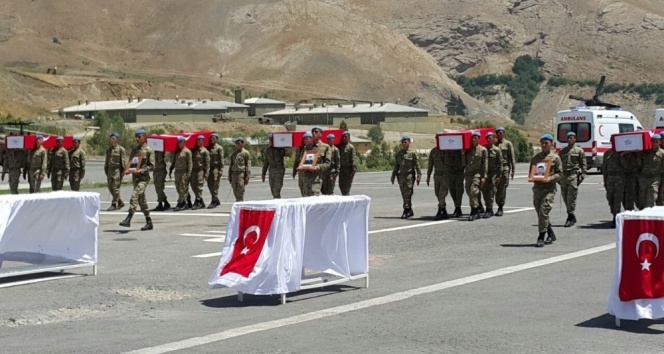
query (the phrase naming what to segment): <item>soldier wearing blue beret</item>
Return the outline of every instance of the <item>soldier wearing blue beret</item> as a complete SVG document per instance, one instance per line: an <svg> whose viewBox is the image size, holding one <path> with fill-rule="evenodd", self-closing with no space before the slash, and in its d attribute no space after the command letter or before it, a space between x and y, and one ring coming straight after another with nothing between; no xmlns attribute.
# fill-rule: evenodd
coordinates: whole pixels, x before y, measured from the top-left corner
<svg viewBox="0 0 664 354"><path fill-rule="evenodd" d="M533 203L538 216L538 224L539 232L536 247L542 247L546 244L550 244L557 240L551 226L549 216L557 189L556 185L562 175L562 163L560 158L553 149L553 138L551 134L545 134L540 138L541 151L532 158L530 163L531 179L534 183L533 189ZM549 234L545 242L544 238L545 234Z"/></svg>

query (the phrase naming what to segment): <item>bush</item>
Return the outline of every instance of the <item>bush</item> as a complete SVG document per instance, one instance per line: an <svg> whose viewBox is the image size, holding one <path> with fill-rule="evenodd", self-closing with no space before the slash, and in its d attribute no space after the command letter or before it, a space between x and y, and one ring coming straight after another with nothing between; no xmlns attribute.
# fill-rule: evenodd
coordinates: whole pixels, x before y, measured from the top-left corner
<svg viewBox="0 0 664 354"><path fill-rule="evenodd" d="M129 127L120 116L110 117L107 113L102 111L95 117L93 125L99 128L87 143L88 145L88 152L94 155L103 156L110 145L109 140L110 134L116 132L120 135L119 144L125 148L128 152L135 144L134 132Z"/></svg>
<svg viewBox="0 0 664 354"><path fill-rule="evenodd" d="M367 135L370 140L375 143L378 144L382 143L384 139L384 134L380 125L373 125L368 131Z"/></svg>
<svg viewBox="0 0 664 354"><path fill-rule="evenodd" d="M342 120L339 125L339 129L344 130L344 131L348 130L348 128L347 124L345 120Z"/></svg>
<svg viewBox="0 0 664 354"><path fill-rule="evenodd" d="M516 162L529 162L534 154L533 146L527 140L520 131L516 128L507 126L509 127L505 127L505 138L510 141L513 145L516 159Z"/></svg>

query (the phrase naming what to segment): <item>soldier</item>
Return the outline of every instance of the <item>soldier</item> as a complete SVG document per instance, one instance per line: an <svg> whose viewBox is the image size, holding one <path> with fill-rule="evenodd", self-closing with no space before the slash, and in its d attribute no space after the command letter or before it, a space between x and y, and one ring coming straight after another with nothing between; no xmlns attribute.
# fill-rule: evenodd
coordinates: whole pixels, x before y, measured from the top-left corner
<svg viewBox="0 0 664 354"><path fill-rule="evenodd" d="M414 186L413 179L415 179L418 187L421 179L421 171L419 165L417 153L409 150L410 142L410 138L407 136L403 136L401 140L402 148L395 156L395 165L391 177L391 183L394 184L395 178L398 177L398 181L403 201L403 213L401 217L403 220L414 216L411 201Z"/></svg>
<svg viewBox="0 0 664 354"><path fill-rule="evenodd" d="M112 198L111 206L106 210L109 211L121 210L125 205L122 200L120 194L120 189L124 171L125 170L126 156L124 147L118 145L119 133L112 133L110 136L110 146L106 152L105 165L104 169L107 180L108 188Z"/></svg>
<svg viewBox="0 0 664 354"><path fill-rule="evenodd" d="M434 193L438 200L438 210L434 220L445 220L449 218L446 208L445 198L447 193L443 194L443 189L442 187L443 183L444 167L441 150L437 147L431 149L429 154L426 183L429 187L432 170L434 173Z"/></svg>
<svg viewBox="0 0 664 354"><path fill-rule="evenodd" d="M244 147L244 138L239 137L235 139L236 151L233 152L230 158L229 171L229 182L230 184L237 202L240 202L244 200L245 187L248 183L250 178L251 157L248 151Z"/></svg>
<svg viewBox="0 0 664 354"><path fill-rule="evenodd" d="M483 146L479 145L480 133L476 131L472 132L471 149L465 152L467 163L465 167L464 173L466 193L468 195L471 208L471 212L467 221L473 221L478 218L481 217L479 209L480 196L480 190L486 182L488 163L488 155L487 150Z"/></svg>
<svg viewBox="0 0 664 354"><path fill-rule="evenodd" d="M306 193L304 183L305 179L304 174L304 170L298 170L299 164L302 158L302 154L306 151L306 147L311 147L313 144L313 136L310 132L306 132L303 136L303 147L298 149L296 153L294 162L292 175L294 179L297 173L298 177L298 186L300 190L302 198L310 195Z"/></svg>
<svg viewBox="0 0 664 354"><path fill-rule="evenodd" d="M40 193L41 183L45 176L48 170L48 156L47 152L42 145L43 141L43 135L38 135L35 145L36 145L35 149L30 152L27 162L28 165L28 169L24 169L24 180L27 171L29 168L29 175L30 193Z"/></svg>
<svg viewBox="0 0 664 354"><path fill-rule="evenodd" d="M322 179L321 192L324 195L333 195L337 177L340 166L340 152L338 148L334 145L335 139L335 134L327 134L327 144L329 147L331 155L330 166L329 170L322 175Z"/></svg>
<svg viewBox="0 0 664 354"><path fill-rule="evenodd" d="M213 133L210 138L209 144L207 148L210 155L210 166L207 181L208 188L211 194L211 201L207 209L213 209L220 205L220 201L218 195L220 185L220 181L223 176L223 171L224 163L223 165L224 152L223 148L218 143L219 134Z"/></svg>
<svg viewBox="0 0 664 354"><path fill-rule="evenodd" d="M166 159L166 155L164 151L154 151L155 159L155 165L153 174L155 190L157 195L158 200L158 206L152 211L165 211L171 208L170 204L167 199L165 192L165 183L167 175L167 169L166 171L167 164Z"/></svg>
<svg viewBox="0 0 664 354"><path fill-rule="evenodd" d="M210 165L210 152L203 146L205 137L202 135L197 136L197 145L192 151L193 166L190 180L190 184L196 198L191 210L195 210L206 207L202 196L203 189L208 176Z"/></svg>
<svg viewBox="0 0 664 354"><path fill-rule="evenodd" d="M542 180L535 180L532 188L533 192L533 203L538 216L538 226L539 232L536 247L542 247L546 244L550 244L557 240L552 229L549 217L549 212L551 211L557 189L556 184L562 175L562 163L560 157L552 150L553 138L550 134L545 134L540 138L541 148L541 152L537 154L531 159L530 170L540 162L551 162L550 176ZM545 242L544 240L544 234L549 233Z"/></svg>
<svg viewBox="0 0 664 354"><path fill-rule="evenodd" d="M169 177L172 177L173 170L175 169L175 184L178 195L178 201L174 211L179 211L187 209L188 206L187 201L189 179L191 175L193 166L193 161L191 151L185 146L185 137L181 136L178 139L178 146L176 151L172 156Z"/></svg>
<svg viewBox="0 0 664 354"><path fill-rule="evenodd" d="M651 137L652 145L652 150L644 151L639 154L639 163L640 169L638 178L640 205L639 209L651 207L654 207L659 191L659 186L663 168L662 165L664 162L664 151L659 146L661 138L660 134L655 134Z"/></svg>
<svg viewBox="0 0 664 354"><path fill-rule="evenodd" d="M615 223L616 215L621 212L621 203L623 202L624 194L624 179L625 175L623 167L620 160L621 154L615 151L613 147L604 153L602 165L603 182L605 187L607 200L613 217L612 224L612 228L616 227Z"/></svg>
<svg viewBox="0 0 664 354"><path fill-rule="evenodd" d="M74 147L69 154L70 164L69 179L70 187L72 191L80 191L80 184L85 175L86 159L86 155L84 151L80 147L81 138L74 137L73 142Z"/></svg>
<svg viewBox="0 0 664 354"><path fill-rule="evenodd" d="M357 170L356 159L356 149L350 142L350 134L348 131L344 131L339 149L340 160L339 169L339 188L343 196L349 196L350 191L355 174Z"/></svg>
<svg viewBox="0 0 664 354"><path fill-rule="evenodd" d="M155 161L154 152L146 143L147 139L145 129L138 129L135 134L137 142L137 146L132 149L130 156L133 157L140 155L143 157L139 167L134 171L128 171L124 172L125 175L132 174L133 189L128 216L118 225L129 228L132 217L139 205L146 219L146 225L141 228L141 231L152 230L153 226L150 216L150 212L145 195L146 189L150 181L150 174L154 169Z"/></svg>
<svg viewBox="0 0 664 354"><path fill-rule="evenodd" d="M662 177L660 180L658 195L656 202L656 206L664 206L664 169L663 171ZM664 139L660 139L660 145L659 143L660 149L664 150Z"/></svg>
<svg viewBox="0 0 664 354"><path fill-rule="evenodd" d="M4 169L2 173L2 180L6 172L10 175L8 180L11 194L19 194L18 190L21 173L22 168L25 181L27 174L26 162L28 154L26 150L22 149L9 149L5 152L4 163Z"/></svg>
<svg viewBox="0 0 664 354"><path fill-rule="evenodd" d="M627 153L620 153L620 159L621 165L625 173L624 184L624 192L623 205L624 209L629 211L634 210L635 203L639 210L643 208L641 204L640 205L638 182L638 171L640 171L638 154L634 152Z"/></svg>
<svg viewBox="0 0 664 354"><path fill-rule="evenodd" d="M270 144L263 153L263 165L261 177L263 184L265 181L267 173L269 169L269 185L273 198L277 199L281 199L281 190L283 185L283 181L285 173L285 168L284 164L285 152L285 148L278 148L274 147L273 138L272 134L269 134L269 138ZM294 164L295 168L298 164Z"/></svg>
<svg viewBox="0 0 664 354"><path fill-rule="evenodd" d="M587 172L585 155L583 149L575 145L576 141L576 134L573 132L568 132L566 136L568 140L568 145L560 151L559 156L563 165L563 175L560 180L561 190L561 197L566 205L568 216L564 227L569 227L573 225L577 222L575 214L576 201L578 193L578 187L583 181Z"/></svg>
<svg viewBox="0 0 664 354"><path fill-rule="evenodd" d="M47 177L51 179L52 191L58 191L63 189L64 181L69 172L70 166L69 155L67 151L63 146L64 139L61 135L56 138L56 147L51 152L51 156L49 160Z"/></svg>
<svg viewBox="0 0 664 354"><path fill-rule="evenodd" d="M496 130L496 135L497 139L495 145L500 148L503 159L502 174L496 187L496 193L495 197L498 208L495 216L503 216L503 208L506 201L506 193L510 179L513 180L515 172L516 159L512 142L505 139L505 128L499 126Z"/></svg>
<svg viewBox="0 0 664 354"><path fill-rule="evenodd" d="M502 178L504 161L501 150L495 143L495 136L493 132L488 132L486 136L487 144L486 148L487 150L487 163L488 167L487 174L487 179L481 190L486 206L486 210L483 217L485 218L489 218L493 216L493 206L496 189L500 179Z"/></svg>
<svg viewBox="0 0 664 354"><path fill-rule="evenodd" d="M443 202L450 192L455 208L452 217L454 218L458 218L462 216L461 206L464 192L464 171L466 164L466 157L463 150L445 150L441 152L443 164L443 172L441 184Z"/></svg>
<svg viewBox="0 0 664 354"><path fill-rule="evenodd" d="M329 146L321 141L322 128L318 127L314 127L311 132L312 138L312 144L305 147L305 151L314 150L319 150L318 158L316 162L314 170L305 169L300 175L299 177L303 179L304 196L319 196L321 192L322 177L329 171L331 164L331 150Z"/></svg>

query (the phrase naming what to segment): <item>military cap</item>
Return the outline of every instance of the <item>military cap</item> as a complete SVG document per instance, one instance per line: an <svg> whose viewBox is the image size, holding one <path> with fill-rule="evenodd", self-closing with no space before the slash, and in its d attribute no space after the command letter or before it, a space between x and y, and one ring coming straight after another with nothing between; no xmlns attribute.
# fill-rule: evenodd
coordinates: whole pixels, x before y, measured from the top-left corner
<svg viewBox="0 0 664 354"><path fill-rule="evenodd" d="M481 136L480 132L477 131L473 131L471 135L474 136L481 137Z"/></svg>
<svg viewBox="0 0 664 354"><path fill-rule="evenodd" d="M333 134L328 134L327 137L328 139L333 138L335 138L335 135Z"/></svg>
<svg viewBox="0 0 664 354"><path fill-rule="evenodd" d="M496 132L501 132L499 131L505 132L505 128L503 127L498 127L496 130Z"/></svg>
<svg viewBox="0 0 664 354"><path fill-rule="evenodd" d="M243 139L245 138L239 137L238 137L235 139L235 143L239 142L243 142L243 144L245 140Z"/></svg>
<svg viewBox="0 0 664 354"><path fill-rule="evenodd" d="M323 129L319 126L316 126L312 128L311 132L313 133L314 130L320 130L322 133Z"/></svg>
<svg viewBox="0 0 664 354"><path fill-rule="evenodd" d="M659 134L654 134L651 138L651 140L659 140L661 139L661 135Z"/></svg>
<svg viewBox="0 0 664 354"><path fill-rule="evenodd" d="M74 137L73 140L75 142L80 142L81 140L81 138L79 137Z"/></svg>
<svg viewBox="0 0 664 354"><path fill-rule="evenodd" d="M566 135L566 138L568 138L572 136L576 136L576 133L574 132L570 132L572 131L568 132Z"/></svg>
<svg viewBox="0 0 664 354"><path fill-rule="evenodd" d="M214 133L210 135L212 136L210 137L214 137L218 138L219 137L218 133Z"/></svg>
<svg viewBox="0 0 664 354"><path fill-rule="evenodd" d="M62 136L58 136L56 139L56 141L64 141L64 138Z"/></svg>
<svg viewBox="0 0 664 354"><path fill-rule="evenodd" d="M39 140L43 140L43 135L37 135L37 139Z"/></svg>
<svg viewBox="0 0 664 354"><path fill-rule="evenodd" d="M116 132L113 133L112 134L111 132L110 137L114 137L118 138L120 137L118 133Z"/></svg>
<svg viewBox="0 0 664 354"><path fill-rule="evenodd" d="M551 134L545 134L541 136L540 141L545 140L553 141L553 138Z"/></svg>
<svg viewBox="0 0 664 354"><path fill-rule="evenodd" d="M313 136L310 132L306 132L303 136L303 138L312 138Z"/></svg>
<svg viewBox="0 0 664 354"><path fill-rule="evenodd" d="M492 132L488 132L485 136L485 137L489 137L494 136L494 133Z"/></svg>
<svg viewBox="0 0 664 354"><path fill-rule="evenodd" d="M342 136L346 135L350 135L349 131L344 131L342 134Z"/></svg>
<svg viewBox="0 0 664 354"><path fill-rule="evenodd" d="M204 135L200 135L196 138L199 140L204 140L205 139Z"/></svg>
<svg viewBox="0 0 664 354"><path fill-rule="evenodd" d="M143 129L139 129L135 132L135 136L138 136L142 134L146 134L146 131Z"/></svg>
<svg viewBox="0 0 664 354"><path fill-rule="evenodd" d="M177 140L179 141L177 142L182 142L186 140L185 137L181 136L179 136Z"/></svg>
<svg viewBox="0 0 664 354"><path fill-rule="evenodd" d="M410 141L410 137L406 136L404 136L401 138L401 142L406 141Z"/></svg>

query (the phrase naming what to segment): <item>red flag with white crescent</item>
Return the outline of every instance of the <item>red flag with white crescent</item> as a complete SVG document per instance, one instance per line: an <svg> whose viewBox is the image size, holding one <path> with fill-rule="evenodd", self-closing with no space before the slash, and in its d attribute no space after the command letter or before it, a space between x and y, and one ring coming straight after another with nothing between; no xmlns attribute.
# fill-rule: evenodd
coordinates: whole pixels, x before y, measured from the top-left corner
<svg viewBox="0 0 664 354"><path fill-rule="evenodd" d="M220 276L229 273L235 273L246 278L251 274L264 248L272 223L275 214L275 210L257 210L241 209L239 212L238 235L231 258L221 271Z"/></svg>
<svg viewBox="0 0 664 354"><path fill-rule="evenodd" d="M664 237L659 235L664 233L664 221L649 219L640 219L638 220L625 220L622 229L622 262L619 295L621 301L630 301L642 299L664 298L664 256L660 247L664 242Z"/></svg>

